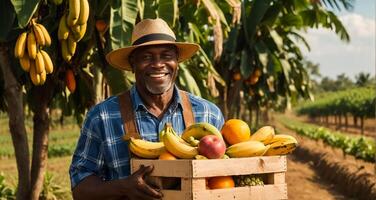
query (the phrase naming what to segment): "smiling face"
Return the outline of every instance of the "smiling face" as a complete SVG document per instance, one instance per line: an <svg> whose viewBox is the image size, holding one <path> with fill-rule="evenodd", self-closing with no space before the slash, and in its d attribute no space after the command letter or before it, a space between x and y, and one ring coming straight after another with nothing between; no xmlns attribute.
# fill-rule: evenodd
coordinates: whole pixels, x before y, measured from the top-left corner
<svg viewBox="0 0 376 200"><path fill-rule="evenodd" d="M162 94L168 91L173 85L175 81L177 74L178 65L177 56L177 50L175 46L171 45L155 45L151 46L147 46L138 48L134 51L130 57L130 62L134 71L136 80L136 86L138 89L151 94L156 95Z"/></svg>

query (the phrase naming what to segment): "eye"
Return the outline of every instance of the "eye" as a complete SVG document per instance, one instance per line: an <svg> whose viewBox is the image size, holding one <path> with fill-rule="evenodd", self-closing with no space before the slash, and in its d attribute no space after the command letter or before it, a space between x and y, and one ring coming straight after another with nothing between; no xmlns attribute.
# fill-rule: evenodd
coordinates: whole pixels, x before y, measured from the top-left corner
<svg viewBox="0 0 376 200"><path fill-rule="evenodd" d="M142 56L142 59L145 60L151 60L152 58L153 57L149 54L146 54Z"/></svg>

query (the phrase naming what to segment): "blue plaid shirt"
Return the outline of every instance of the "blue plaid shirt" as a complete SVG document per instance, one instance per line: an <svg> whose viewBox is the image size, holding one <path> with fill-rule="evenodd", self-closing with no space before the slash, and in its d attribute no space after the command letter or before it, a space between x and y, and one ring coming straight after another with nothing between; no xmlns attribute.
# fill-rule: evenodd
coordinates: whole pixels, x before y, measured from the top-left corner
<svg viewBox="0 0 376 200"><path fill-rule="evenodd" d="M104 180L112 180L124 178L130 175L130 156L128 152L128 143L121 138L125 134L117 96L112 96L94 107L89 111L82 127L80 136L72 160L70 171L71 187L74 187L85 178L90 175L96 175L100 177ZM181 135L185 128L182 113L182 107L180 95L175 85L173 100L168 109L160 120L147 111L146 107L143 103L134 85L130 91L134 109L137 127L142 138L149 141L158 141L159 132L164 128L165 123L170 122L177 134ZM224 123L224 118L219 108L214 104L206 100L193 95L189 94L193 112L195 117L195 122L208 122L215 126L220 130Z"/></svg>

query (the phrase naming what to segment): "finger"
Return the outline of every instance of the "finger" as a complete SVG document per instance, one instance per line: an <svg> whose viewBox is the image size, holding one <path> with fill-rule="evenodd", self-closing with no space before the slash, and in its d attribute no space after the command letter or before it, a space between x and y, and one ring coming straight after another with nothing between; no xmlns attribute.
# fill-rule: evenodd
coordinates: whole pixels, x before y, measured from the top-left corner
<svg viewBox="0 0 376 200"><path fill-rule="evenodd" d="M139 187L139 191L140 190L146 194L154 198L160 198L164 195L159 191L161 190L155 189L154 189L147 184L146 183L141 186L143 187Z"/></svg>
<svg viewBox="0 0 376 200"><path fill-rule="evenodd" d="M143 172L142 176L143 174L143 178L144 177L148 175L151 175L149 174L153 171L154 167L153 165L148 165L150 166L146 166L144 171Z"/></svg>
<svg viewBox="0 0 376 200"><path fill-rule="evenodd" d="M146 169L147 168L143 165L140 165L140 168L134 173L132 174L135 176L143 176L144 172Z"/></svg>
<svg viewBox="0 0 376 200"><path fill-rule="evenodd" d="M142 191L137 191L137 192L134 197L135 197L135 200L154 200L161 199L161 197L156 197L158 198L149 195L147 194Z"/></svg>

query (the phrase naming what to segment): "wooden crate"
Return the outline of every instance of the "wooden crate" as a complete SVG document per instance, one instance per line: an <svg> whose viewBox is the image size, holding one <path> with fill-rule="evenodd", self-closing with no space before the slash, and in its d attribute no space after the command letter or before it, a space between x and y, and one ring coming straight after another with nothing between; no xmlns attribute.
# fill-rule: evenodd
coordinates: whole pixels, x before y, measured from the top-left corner
<svg viewBox="0 0 376 200"><path fill-rule="evenodd" d="M231 200L272 200L287 199L287 186L285 182L285 173L287 169L287 165L286 156L264 156L260 157L239 158L223 159L193 160L184 159L174 160L161 160L131 159L131 169L132 173L138 169L140 165L154 165L154 169L151 176L160 177L177 177L181 179L181 185L180 190L162 190L165 200ZM224 189L206 189L205 177L245 175L249 174L263 174L266 178L266 182L264 186L255 186L239 187Z"/></svg>

